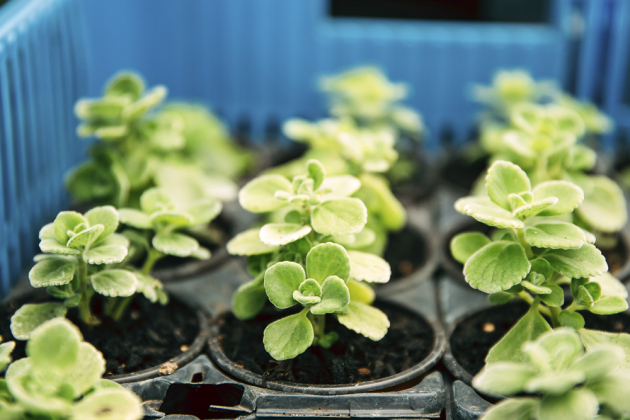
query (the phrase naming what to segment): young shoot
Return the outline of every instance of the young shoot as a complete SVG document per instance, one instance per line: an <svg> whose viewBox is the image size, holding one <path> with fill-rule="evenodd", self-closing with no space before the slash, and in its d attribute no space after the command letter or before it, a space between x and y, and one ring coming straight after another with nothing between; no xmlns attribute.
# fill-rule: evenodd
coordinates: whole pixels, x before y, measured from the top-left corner
<svg viewBox="0 0 630 420"><path fill-rule="evenodd" d="M105 361L101 353L90 344L84 342L79 330L66 319L58 318L44 322L32 332L26 347L27 357L10 363L4 379L0 379L0 419L40 419L63 420L77 419L138 420L143 418L143 411L140 399L133 393L110 381L101 378L105 370ZM0 345L0 361L2 368L10 362L8 354L12 349L11 342Z"/></svg>
<svg viewBox="0 0 630 420"><path fill-rule="evenodd" d="M368 241L363 233L367 220L367 209L361 200L348 197L360 188L360 180L348 175L327 178L323 167L318 161L311 160L307 165L308 174L295 177L292 182L280 175L266 174L251 181L239 192L239 201L246 210L256 213L264 213L286 209L285 222L272 223L240 233L227 244L230 254L247 256L249 269L256 279L241 286L234 295L233 312L239 319L250 319L257 315L268 300L280 310L301 304L302 310L272 323L265 329L264 344L269 354L277 360L292 359L313 345L329 347L337 340L337 333L325 331L326 314L335 315L342 325L373 340L380 340L387 332L389 322L385 314L370 305L374 299L374 292L367 283L383 283L389 280L391 273L389 265L380 257L360 251L348 251L337 242Z"/></svg>
<svg viewBox="0 0 630 420"><path fill-rule="evenodd" d="M530 420L587 420L602 419L619 420L626 419L630 411L630 401L627 397L630 381L627 357L622 348L610 344L589 349L585 349L579 334L573 329L560 328L543 334L534 341L524 344L522 351L525 359L515 362L506 362L489 364L473 379L473 386L486 393L506 397L524 393L532 395L511 398L501 402L489 410L482 420L502 420L507 419Z"/></svg>
<svg viewBox="0 0 630 420"><path fill-rule="evenodd" d="M554 328L565 326L580 330L586 323L578 311L587 311L597 314L614 314L628 310L627 290L618 280L606 273L608 268L604 257L594 245L594 236L571 222L570 214L582 204L584 197L582 189L568 181L546 181L533 188L527 174L518 166L506 161L498 161L491 166L486 177L487 195L462 198L455 203L456 210L498 230L490 237L478 232L467 232L455 236L450 245L453 257L464 265L464 276L470 286L488 294L492 304L503 304L517 297L531 304L531 309L489 352L486 363L520 360L524 357L521 349L524 342L535 339L552 328L544 316L549 318ZM570 284L574 300L570 306L563 308L564 296L561 284Z"/></svg>

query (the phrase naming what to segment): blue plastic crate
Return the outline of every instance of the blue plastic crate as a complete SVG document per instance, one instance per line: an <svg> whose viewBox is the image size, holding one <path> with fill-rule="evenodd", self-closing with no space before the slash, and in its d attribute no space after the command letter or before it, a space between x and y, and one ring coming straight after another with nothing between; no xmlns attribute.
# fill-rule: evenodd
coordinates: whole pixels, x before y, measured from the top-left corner
<svg viewBox="0 0 630 420"><path fill-rule="evenodd" d="M37 230L68 203L63 187L63 174L84 157L86 143L76 139L73 105L78 96L98 94L105 79L122 68L136 69L145 75L150 84L163 83L170 87L171 97L192 98L209 103L234 127L246 121L254 138L263 141L267 127L294 116L317 118L325 114L323 98L317 91L316 78L359 64L371 63L383 67L393 80L408 82L413 90L407 104L422 112L430 132L423 146L432 153L441 150L441 134L449 130L457 144L466 141L478 107L465 95L473 83L488 83L496 69L520 67L529 70L535 77L556 79L562 84L575 83L575 91L585 99L603 95L607 110L624 125L629 118L628 107L619 106L617 90L628 62L628 0L551 0L550 20L545 24L510 24L335 18L328 15L328 0L14 0L0 10L0 183L3 192L0 208L0 295L6 293L36 252ZM575 17L585 22L581 38L575 38ZM609 54L605 47L611 38L611 48L620 55Z"/></svg>

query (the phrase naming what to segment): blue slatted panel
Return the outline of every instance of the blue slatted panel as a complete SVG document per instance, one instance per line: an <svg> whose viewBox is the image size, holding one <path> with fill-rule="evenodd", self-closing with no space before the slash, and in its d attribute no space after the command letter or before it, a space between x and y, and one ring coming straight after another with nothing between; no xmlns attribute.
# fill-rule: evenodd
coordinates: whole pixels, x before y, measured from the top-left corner
<svg viewBox="0 0 630 420"><path fill-rule="evenodd" d="M13 1L0 10L0 185L2 189L0 208L0 296L7 293L11 285L16 282L37 251L37 233L42 225L52 220L57 212L68 204L63 185L63 177L66 171L84 158L84 147L74 135L75 122L72 112L74 101L87 92L86 60L83 30L79 24L81 12L79 3L71 0L51 0L27 1Z"/></svg>

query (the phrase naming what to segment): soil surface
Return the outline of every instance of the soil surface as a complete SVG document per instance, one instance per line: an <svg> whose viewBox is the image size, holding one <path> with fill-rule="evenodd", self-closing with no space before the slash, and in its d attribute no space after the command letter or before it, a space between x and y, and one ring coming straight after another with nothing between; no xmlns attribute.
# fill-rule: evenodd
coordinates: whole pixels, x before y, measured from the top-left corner
<svg viewBox="0 0 630 420"><path fill-rule="evenodd" d="M625 245L622 239L618 238L617 242L615 247L610 249L600 249L605 258L609 268L609 272L614 275L624 267L630 256L628 250Z"/></svg>
<svg viewBox="0 0 630 420"><path fill-rule="evenodd" d="M430 169L426 160L422 159L415 149L411 151L401 151L401 156L400 160L405 162L399 163L404 165L411 164L410 174L406 174L405 178L398 180L389 178L393 194L398 197L403 204L408 204L420 202L432 192L434 187L434 179L430 175Z"/></svg>
<svg viewBox="0 0 630 420"><path fill-rule="evenodd" d="M93 299L93 311L103 322L95 327L87 327L78 320L78 310L73 308L68 313L67 318L80 328L85 340L102 352L106 360L106 372L104 377L135 372L159 365L187 350L199 333L199 325L196 313L183 304L173 299L165 306L151 303L143 297L138 297L130 306L120 323L116 323L109 318L100 316L101 303L100 296L96 295ZM14 303L0 306L0 333L5 341L15 340L10 331L10 318L22 303ZM14 360L25 357L25 341L16 341L16 348L12 354ZM52 299L44 295L28 302L39 302Z"/></svg>
<svg viewBox="0 0 630 420"><path fill-rule="evenodd" d="M387 245L384 254L384 258L390 265L392 273L390 283L403 279L424 265L427 261L427 245L423 238L414 230L407 226L398 232L393 232L389 234Z"/></svg>
<svg viewBox="0 0 630 420"><path fill-rule="evenodd" d="M286 381L304 384L349 384L383 378L406 370L419 363L429 355L433 347L435 338L432 330L425 320L404 309L385 304L377 306L389 316L391 325L387 334L382 340L375 342L340 325L333 316L327 316L326 332L337 331L340 339L328 350L315 345L294 359L280 362L273 359L266 351L263 344L263 332L267 325L276 320L289 314L290 310L279 312L268 305L259 316L249 321L240 321L231 314L227 314L218 320L220 327L219 339L225 353L232 361L269 381Z"/></svg>

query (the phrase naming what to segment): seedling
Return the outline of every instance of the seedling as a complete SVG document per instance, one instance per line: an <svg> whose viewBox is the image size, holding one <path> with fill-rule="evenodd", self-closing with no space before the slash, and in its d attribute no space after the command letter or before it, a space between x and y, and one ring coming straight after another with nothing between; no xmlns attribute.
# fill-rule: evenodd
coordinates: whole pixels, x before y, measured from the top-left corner
<svg viewBox="0 0 630 420"><path fill-rule="evenodd" d="M113 382L101 378L105 370L105 362L101 353L90 344L83 341L79 330L66 319L58 318L47 321L33 331L26 347L27 357L16 361L10 364L4 379L0 379L0 417L4 419L51 419L58 420L75 419L134 420L143 418L143 411L140 400L136 395ZM5 343L0 348L0 357L6 365L6 345L12 343Z"/></svg>
<svg viewBox="0 0 630 420"><path fill-rule="evenodd" d="M523 393L532 394L532 397L523 397L511 398L501 402L486 413L483 420L522 419L527 420L626 419L630 410L630 401L627 397L627 393L630 388L630 376L627 371L628 363L627 356L621 348L610 344L585 350L579 334L571 329L562 328L543 334L532 342L524 344L522 353L526 356L522 363L508 362L488 364L473 380L474 387L486 393L502 396L511 396Z"/></svg>
<svg viewBox="0 0 630 420"><path fill-rule="evenodd" d="M361 199L347 198L360 188L360 180L348 175L327 178L323 167L318 161L311 160L307 165L308 174L295 177L292 182L282 176L273 174L263 175L247 183L239 193L239 201L246 210L256 213L263 213L286 209L284 223L269 223L258 229L252 229L238 235L228 243L228 251L234 255L248 256L248 266L255 279L241 286L235 294L233 302L234 315L241 319L251 319L259 313L267 299L279 309L285 309L299 304L303 307L301 311L270 324L265 330L264 341L266 350L277 360L293 359L314 344L329 348L337 338L336 332L325 333L325 314L333 314L346 327L376 341L384 336L390 324L385 314L369 305L374 299L374 292L365 282L387 282L391 274L390 266L381 257L358 251L347 251L339 242L367 241L362 232L367 220L367 210Z"/></svg>
<svg viewBox="0 0 630 420"><path fill-rule="evenodd" d="M551 85L546 82L537 82L532 78L528 72L521 70L503 70L496 73L490 86L476 85L473 90L473 96L477 101L490 107L495 116L501 117L515 105L523 103L530 103L538 101L543 96L550 91Z"/></svg>
<svg viewBox="0 0 630 420"><path fill-rule="evenodd" d="M486 179L487 195L465 197L454 203L457 211L471 216L484 224L498 228L491 238L478 232L464 233L456 236L450 244L453 257L464 265L464 276L470 286L489 294L491 304L503 304L517 297L531 304L531 309L489 352L486 362L523 360L521 349L524 342L535 339L552 328L542 314L550 318L553 327L565 326L580 329L584 327L584 319L578 312L586 310L596 314L614 314L628 309L627 292L619 281L606 273L608 268L602 253L593 245L595 239L593 235L570 222L570 213L580 206L585 196L581 188L567 181L546 181L533 188L527 174L518 166L506 161L497 161L490 167ZM569 307L562 309L565 299L561 284L570 284L574 300Z"/></svg>

